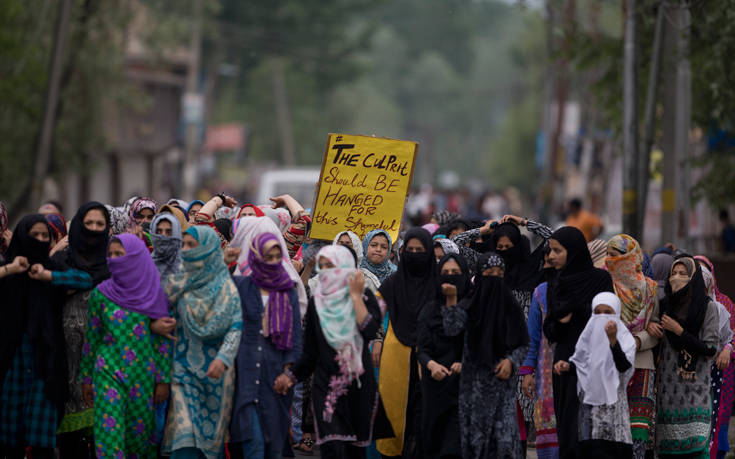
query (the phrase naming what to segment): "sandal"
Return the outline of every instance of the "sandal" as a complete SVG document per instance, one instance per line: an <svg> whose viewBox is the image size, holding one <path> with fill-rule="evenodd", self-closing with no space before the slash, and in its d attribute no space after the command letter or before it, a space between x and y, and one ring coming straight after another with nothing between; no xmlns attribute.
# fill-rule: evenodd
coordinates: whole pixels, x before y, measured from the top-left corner
<svg viewBox="0 0 735 459"><path fill-rule="evenodd" d="M299 452L303 455L309 455L307 456L313 455L314 440L310 438L304 438L297 443L293 445L293 449Z"/></svg>

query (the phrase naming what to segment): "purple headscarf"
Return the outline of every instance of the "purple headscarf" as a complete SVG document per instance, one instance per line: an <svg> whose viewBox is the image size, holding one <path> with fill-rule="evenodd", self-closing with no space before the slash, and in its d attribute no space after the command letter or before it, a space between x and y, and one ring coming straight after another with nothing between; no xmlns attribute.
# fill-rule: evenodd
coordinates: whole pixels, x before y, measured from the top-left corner
<svg viewBox="0 0 735 459"><path fill-rule="evenodd" d="M136 235L126 233L115 237L111 241L119 240L127 254L117 258L107 258L107 265L112 276L98 285L99 291L117 305L131 311L143 314L153 319L168 316L168 301L161 286L159 273L145 245Z"/></svg>
<svg viewBox="0 0 735 459"><path fill-rule="evenodd" d="M270 264L265 261L265 250L271 241L276 244L270 247L281 247L277 236L271 233L263 233L253 238L248 256L248 262L251 272L250 277L259 288L270 291L268 303L265 307L266 325L268 329L264 331L278 350L293 349L293 312L289 297L289 292L295 288L294 283L282 263Z"/></svg>

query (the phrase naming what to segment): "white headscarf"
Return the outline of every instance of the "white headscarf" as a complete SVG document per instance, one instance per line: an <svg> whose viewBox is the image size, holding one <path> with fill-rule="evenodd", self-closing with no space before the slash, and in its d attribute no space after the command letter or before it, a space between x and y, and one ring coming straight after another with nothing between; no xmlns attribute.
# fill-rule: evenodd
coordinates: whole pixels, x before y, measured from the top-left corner
<svg viewBox="0 0 735 459"><path fill-rule="evenodd" d="M301 314L302 318L304 316L308 302L306 291L300 277L291 263L287 256L288 252L283 235L273 221L267 218L253 217L241 217L233 222L233 238L228 247L239 248L241 251L237 261L237 273L243 275L248 275L250 271L248 264L248 256L250 249L251 242L255 236L265 233L271 233L277 236L282 252L285 255L282 262L291 279L296 283Z"/></svg>
<svg viewBox="0 0 735 459"><path fill-rule="evenodd" d="M333 241L333 245L336 245L341 236L345 234L348 235L351 241L351 248L355 251L357 258L357 266L360 266L361 262L363 258L363 249L361 240L354 232L350 231L342 231L336 235Z"/></svg>
<svg viewBox="0 0 735 459"><path fill-rule="evenodd" d="M570 359L575 365L578 378L578 392L584 391L583 403L594 406L601 405L611 405L618 401L618 389L621 382L620 375L615 365L610 347L610 343L605 332L605 325L610 321L614 321L617 326L617 340L631 367L623 374L622 384L626 385L633 373L636 349L635 339L620 318L621 305L619 300L613 292L603 292L596 295L592 302L592 315L577 342L574 353ZM594 309L600 305L608 305L614 309L615 314L594 314Z"/></svg>

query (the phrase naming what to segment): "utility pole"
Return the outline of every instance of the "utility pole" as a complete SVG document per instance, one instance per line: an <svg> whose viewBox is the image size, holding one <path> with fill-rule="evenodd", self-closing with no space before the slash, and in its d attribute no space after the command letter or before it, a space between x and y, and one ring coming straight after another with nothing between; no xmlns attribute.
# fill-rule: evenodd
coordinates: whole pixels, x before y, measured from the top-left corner
<svg viewBox="0 0 735 459"><path fill-rule="evenodd" d="M624 61L623 114L623 163L624 167L623 184L623 231L635 238L639 239L638 223L639 219L638 199L636 191L639 179L638 172L638 133L636 63L636 5L635 0L628 0L624 3L625 15Z"/></svg>
<svg viewBox="0 0 735 459"><path fill-rule="evenodd" d="M189 65L186 80L185 92L182 99L182 114L185 125L185 152L183 172L183 195L185 199L192 199L196 191L197 181L196 158L199 151L199 137L203 119L204 105L202 96L199 90L199 81L201 61L202 22L203 10L202 0L193 0L192 29L189 48Z"/></svg>
<svg viewBox="0 0 735 459"><path fill-rule="evenodd" d="M677 182L680 190L676 204L678 227L677 241L678 245L692 249L689 244L690 186L690 146L689 135L691 124L691 70L689 58L689 35L691 23L690 11L686 1L682 1L677 11L678 32L677 39L677 80L675 148L677 162L679 169L679 173Z"/></svg>
<svg viewBox="0 0 735 459"><path fill-rule="evenodd" d="M689 210L689 134L691 114L691 73L688 55L688 33L690 22L690 13L685 4L668 7L663 4L662 9L667 7L664 36L664 98L663 137L662 146L664 155L663 166L662 211L662 243L675 242L680 245L687 243L688 236Z"/></svg>
<svg viewBox="0 0 735 459"><path fill-rule="evenodd" d="M655 111L658 92L658 87L660 71L661 52L663 41L663 28L665 7L662 1L658 7L651 61L648 86L645 105L643 126L644 137L639 152L638 175L638 220L637 225L641 244L643 243L645 227L644 223L646 214L650 168L650 158L654 140L655 130Z"/></svg>
<svg viewBox="0 0 735 459"><path fill-rule="evenodd" d="M31 179L31 198L29 204L34 208L38 207L42 196L44 179L48 171L51 155L51 145L55 123L55 115L58 103L66 38L68 33L72 4L72 0L62 0L58 14L55 35L51 57L44 112L35 156L33 173Z"/></svg>

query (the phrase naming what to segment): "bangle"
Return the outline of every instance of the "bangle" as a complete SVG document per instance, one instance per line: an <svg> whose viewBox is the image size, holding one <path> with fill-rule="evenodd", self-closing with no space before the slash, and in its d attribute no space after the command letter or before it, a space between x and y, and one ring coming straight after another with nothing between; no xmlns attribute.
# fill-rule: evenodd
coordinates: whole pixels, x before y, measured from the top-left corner
<svg viewBox="0 0 735 459"><path fill-rule="evenodd" d="M222 200L222 206L224 206L226 202L226 195L224 193L220 193L216 195Z"/></svg>

